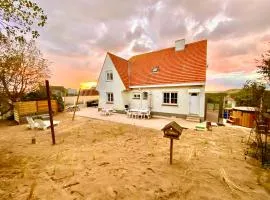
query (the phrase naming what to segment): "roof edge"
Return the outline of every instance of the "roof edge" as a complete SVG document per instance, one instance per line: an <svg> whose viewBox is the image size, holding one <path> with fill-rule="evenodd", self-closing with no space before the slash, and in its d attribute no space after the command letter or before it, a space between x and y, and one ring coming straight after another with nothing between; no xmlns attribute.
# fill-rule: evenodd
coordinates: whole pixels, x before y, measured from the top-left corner
<svg viewBox="0 0 270 200"><path fill-rule="evenodd" d="M148 85L134 85L132 86L133 85L128 86L132 89L146 88L150 88L165 87L173 87L188 86L205 86L205 82L188 82L186 83L181 83L165 84L154 84L150 85L152 84Z"/></svg>

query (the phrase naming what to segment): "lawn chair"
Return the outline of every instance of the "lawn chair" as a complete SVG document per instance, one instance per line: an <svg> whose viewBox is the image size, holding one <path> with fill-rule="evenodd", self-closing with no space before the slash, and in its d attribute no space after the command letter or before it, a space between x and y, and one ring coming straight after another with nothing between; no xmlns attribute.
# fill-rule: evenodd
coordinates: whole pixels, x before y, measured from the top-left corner
<svg viewBox="0 0 270 200"><path fill-rule="evenodd" d="M141 119L145 118L145 112L139 111L138 114L138 118L142 117L141 118Z"/></svg>
<svg viewBox="0 0 270 200"><path fill-rule="evenodd" d="M101 114L106 115L104 116L108 115L111 115L112 114L114 110L111 108L102 108L101 110Z"/></svg>
<svg viewBox="0 0 270 200"><path fill-rule="evenodd" d="M147 111L145 114L145 118L146 116L149 120L151 117L151 111Z"/></svg>
<svg viewBox="0 0 270 200"><path fill-rule="evenodd" d="M136 112L132 112L131 114L132 118L136 118L135 119L137 118L139 113L135 111Z"/></svg>
<svg viewBox="0 0 270 200"><path fill-rule="evenodd" d="M35 122L39 125L37 127L38 129L42 129L45 130L51 126L50 121L48 120L44 120L44 121L40 119L36 119ZM53 121L53 125L55 126L59 124L61 122L59 121Z"/></svg>
<svg viewBox="0 0 270 200"><path fill-rule="evenodd" d="M38 127L38 123L35 122L32 117L26 117L26 119L28 123L27 127L30 129L32 129L32 130Z"/></svg>
<svg viewBox="0 0 270 200"><path fill-rule="evenodd" d="M130 118L132 117L132 112L128 110L127 112L126 110L127 117Z"/></svg>

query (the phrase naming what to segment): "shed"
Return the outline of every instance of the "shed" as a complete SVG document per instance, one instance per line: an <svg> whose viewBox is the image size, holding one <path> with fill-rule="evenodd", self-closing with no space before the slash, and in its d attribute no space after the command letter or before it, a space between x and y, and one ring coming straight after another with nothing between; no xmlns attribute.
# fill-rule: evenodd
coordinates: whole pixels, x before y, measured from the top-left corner
<svg viewBox="0 0 270 200"><path fill-rule="evenodd" d="M236 124L234 125L237 125L245 127L252 128L254 126L254 122L256 114L256 111L258 111L258 108L254 107L234 107L232 111L232 115L233 117L238 119Z"/></svg>

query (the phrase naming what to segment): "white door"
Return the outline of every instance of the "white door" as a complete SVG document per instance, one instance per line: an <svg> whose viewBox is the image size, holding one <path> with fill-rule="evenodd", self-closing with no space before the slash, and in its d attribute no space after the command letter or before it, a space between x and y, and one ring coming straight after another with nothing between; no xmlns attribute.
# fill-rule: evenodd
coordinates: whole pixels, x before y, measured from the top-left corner
<svg viewBox="0 0 270 200"><path fill-rule="evenodd" d="M194 114L198 115L199 113L200 106L199 105L200 101L199 103L199 93L190 93L189 97L190 96L189 108L189 112L190 114Z"/></svg>

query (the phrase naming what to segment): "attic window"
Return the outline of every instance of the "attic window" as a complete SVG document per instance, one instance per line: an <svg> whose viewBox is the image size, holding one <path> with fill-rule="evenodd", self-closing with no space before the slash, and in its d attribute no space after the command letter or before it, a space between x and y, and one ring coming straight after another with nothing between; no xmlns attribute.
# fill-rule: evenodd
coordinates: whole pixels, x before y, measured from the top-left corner
<svg viewBox="0 0 270 200"><path fill-rule="evenodd" d="M152 73L156 73L159 72L159 66L156 66L152 68Z"/></svg>

